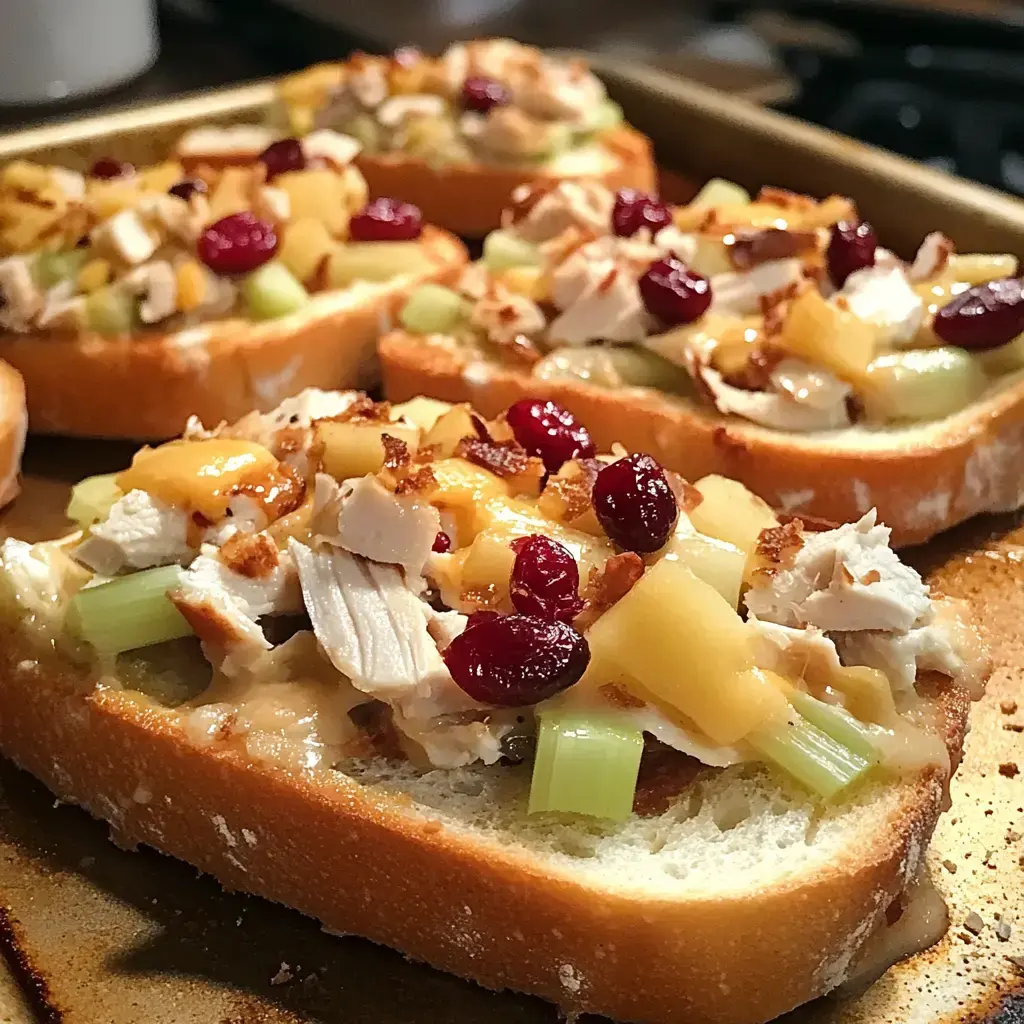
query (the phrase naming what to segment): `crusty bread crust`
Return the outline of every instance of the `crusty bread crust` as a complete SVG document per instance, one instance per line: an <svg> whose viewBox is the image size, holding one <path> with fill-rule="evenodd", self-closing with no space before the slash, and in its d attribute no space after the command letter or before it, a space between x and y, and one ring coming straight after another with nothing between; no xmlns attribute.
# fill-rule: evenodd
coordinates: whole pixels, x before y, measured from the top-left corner
<svg viewBox="0 0 1024 1024"><path fill-rule="evenodd" d="M240 752L199 746L189 741L173 713L130 691L92 687L88 675L8 622L0 626L0 750L54 791L111 823L119 844L146 844L196 865L226 885L286 904L320 920L328 930L359 934L493 989L511 988L540 995L573 1012L589 1011L644 1024L748 1024L763 1021L821 994L832 965L848 957L915 872L940 810L944 786L938 771L925 772L903 784L896 810L841 861L741 899L676 900L599 887L503 844L462 837L404 799L371 791L344 775L323 771L298 773L248 762ZM948 684L937 692L942 730L954 764L958 761L966 724L967 698Z"/></svg>
<svg viewBox="0 0 1024 1024"><path fill-rule="evenodd" d="M240 318L217 320L171 334L153 332L123 339L109 339L98 335L10 334L0 336L0 358L8 360L25 377L31 430L36 433L145 440L166 439L180 434L189 416L196 413L207 424L236 420L253 409L270 410L286 397L310 386L332 389L365 388L378 380L375 345L383 324L386 329L408 289L427 280L449 281L468 259L464 245L446 232L428 226L422 240L437 269L425 275L405 275L383 284L359 283L343 291L316 294L306 309L281 319L259 323Z"/></svg>
<svg viewBox="0 0 1024 1024"><path fill-rule="evenodd" d="M379 154L362 153L354 161L366 179L371 197L395 196L419 206L425 219L464 237L477 238L500 226L502 211L507 208L512 191L524 182L541 183L556 179L543 170L482 164L434 166L424 160L399 153ZM650 139L630 127L620 127L602 136L601 142L618 160L617 166L595 180L613 190L630 187L649 192L656 191L656 174Z"/></svg>
<svg viewBox="0 0 1024 1024"><path fill-rule="evenodd" d="M892 544L898 547L919 543L981 512L1014 510L1024 504L1024 481L1019 470L1024 456L1024 376L1018 374L963 411L935 423L890 430L854 430L811 435L770 430L689 401L668 398L648 388L609 389L574 381L542 381L511 369L470 362L467 357L403 332L393 332L381 340L380 350L385 396L396 402L421 394L452 402L470 402L482 415L493 416L524 396L539 395L553 399L572 411L589 429L599 450L608 450L616 440L632 451L645 451L692 480L713 472L737 479L777 509L838 522L852 521L875 506L881 520L892 529Z"/></svg>
<svg viewBox="0 0 1024 1024"><path fill-rule="evenodd" d="M20 467L27 431L27 413L24 381L18 371L6 363L0 362L0 507L12 502L20 492Z"/></svg>

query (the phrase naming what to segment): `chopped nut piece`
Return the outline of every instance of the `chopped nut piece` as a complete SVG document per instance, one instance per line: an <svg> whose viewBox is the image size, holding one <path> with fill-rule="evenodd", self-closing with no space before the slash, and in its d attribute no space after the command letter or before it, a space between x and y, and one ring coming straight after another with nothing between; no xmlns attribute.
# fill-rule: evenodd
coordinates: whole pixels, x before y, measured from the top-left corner
<svg viewBox="0 0 1024 1024"><path fill-rule="evenodd" d="M645 706L645 702L631 694L618 684L614 683L609 683L600 687L601 692L614 706L625 708L640 708Z"/></svg>
<svg viewBox="0 0 1024 1024"><path fill-rule="evenodd" d="M964 922L964 927L974 935L978 935L985 928L985 922L977 912L972 910L967 916Z"/></svg>
<svg viewBox="0 0 1024 1024"><path fill-rule="evenodd" d="M283 985L293 980L295 976L289 965L285 962L282 962L278 970L273 977L270 978L269 983L273 986Z"/></svg>
<svg viewBox="0 0 1024 1024"><path fill-rule="evenodd" d="M728 248L728 253L734 267L740 271L746 271L766 262L801 256L815 252L817 248L817 234L812 231L798 231L776 228L768 228L762 230L748 231L737 233L735 240Z"/></svg>
<svg viewBox="0 0 1024 1024"><path fill-rule="evenodd" d="M1018 706L1016 701L1011 699L1012 700L1002 700L1000 703L1000 710L1005 715L1011 715L1017 712Z"/></svg>
<svg viewBox="0 0 1024 1024"><path fill-rule="evenodd" d="M593 625L602 614L628 593L643 574L645 566L640 556L632 552L626 552L609 557L601 569L592 569L584 591L585 607L574 620L574 627L581 632Z"/></svg>
<svg viewBox="0 0 1024 1024"><path fill-rule="evenodd" d="M381 436L381 441L385 452L384 469L395 470L408 466L410 462L409 446L403 441L384 432Z"/></svg>
<svg viewBox="0 0 1024 1024"><path fill-rule="evenodd" d="M791 567L797 554L803 546L803 526L796 520L791 520L777 527L770 527L762 530L758 538L754 553L755 574L770 576L779 570ZM853 582L852 575L848 582Z"/></svg>
<svg viewBox="0 0 1024 1024"><path fill-rule="evenodd" d="M539 458L527 455L526 451L515 441L495 441L488 439L466 437L460 440L455 450L455 455L475 464L510 482L517 491L537 495L544 472L543 462Z"/></svg>
<svg viewBox="0 0 1024 1024"><path fill-rule="evenodd" d="M955 874L958 868L956 863L948 859L944 859L942 862L943 867L951 874Z"/></svg>
<svg viewBox="0 0 1024 1024"><path fill-rule="evenodd" d="M1014 762L1004 762L999 765L999 774L1008 778L1015 778L1019 773L1018 765Z"/></svg>
<svg viewBox="0 0 1024 1024"><path fill-rule="evenodd" d="M217 556L229 569L238 574L251 579L260 579L270 576L279 564L279 554L277 546L270 537L262 533L239 532L232 535L221 547Z"/></svg>
<svg viewBox="0 0 1024 1024"><path fill-rule="evenodd" d="M1007 920L1003 919L996 924L995 930L997 938L1001 941L1008 941L1012 933L1012 928L1010 924Z"/></svg>

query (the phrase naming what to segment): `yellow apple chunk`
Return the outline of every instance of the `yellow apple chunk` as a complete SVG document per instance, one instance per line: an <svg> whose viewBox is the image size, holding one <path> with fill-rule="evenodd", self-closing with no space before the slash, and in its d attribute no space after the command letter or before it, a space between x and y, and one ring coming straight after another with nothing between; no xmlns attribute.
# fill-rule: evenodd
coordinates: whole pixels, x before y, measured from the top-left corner
<svg viewBox="0 0 1024 1024"><path fill-rule="evenodd" d="M810 289L792 301L785 318L781 333L775 341L786 351L813 364L826 367L842 379L855 384L864 380L869 364L875 356L876 332L874 328L851 313L841 309L825 300L816 290Z"/></svg>
<svg viewBox="0 0 1024 1024"><path fill-rule="evenodd" d="M663 555L663 559L680 562L697 577L713 587L733 608L737 607L747 559L746 553L733 543L683 528L677 527L675 534L670 538ZM686 518L681 516L680 523L684 523Z"/></svg>
<svg viewBox="0 0 1024 1024"><path fill-rule="evenodd" d="M320 421L316 428L317 439L323 446L323 470L338 479L345 479L363 476L380 471L386 457L381 435L387 434L405 442L412 453L418 448L419 428L401 423L368 423L356 421L344 422Z"/></svg>
<svg viewBox="0 0 1024 1024"><path fill-rule="evenodd" d="M689 513L690 521L699 532L734 545L749 556L755 548L762 529L779 526L779 522L769 505L737 481L713 474L703 478L694 485L703 497L702 502Z"/></svg>
<svg viewBox="0 0 1024 1024"><path fill-rule="evenodd" d="M727 745L737 742L769 718L779 714L786 698L755 668L750 628L711 585L701 580L680 562L663 560L652 566L626 596L605 613L586 634L596 663L615 667L621 675L637 682L639 696L647 695L691 720L716 743Z"/></svg>

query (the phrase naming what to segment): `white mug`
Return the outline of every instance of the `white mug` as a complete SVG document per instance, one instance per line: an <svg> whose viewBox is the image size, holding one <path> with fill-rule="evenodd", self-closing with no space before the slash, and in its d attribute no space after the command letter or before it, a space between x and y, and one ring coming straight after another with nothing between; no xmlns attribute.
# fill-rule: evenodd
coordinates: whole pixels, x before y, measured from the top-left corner
<svg viewBox="0 0 1024 1024"><path fill-rule="evenodd" d="M0 0L0 104L40 103L70 98L115 86L143 72L156 58L158 46L154 0Z"/></svg>

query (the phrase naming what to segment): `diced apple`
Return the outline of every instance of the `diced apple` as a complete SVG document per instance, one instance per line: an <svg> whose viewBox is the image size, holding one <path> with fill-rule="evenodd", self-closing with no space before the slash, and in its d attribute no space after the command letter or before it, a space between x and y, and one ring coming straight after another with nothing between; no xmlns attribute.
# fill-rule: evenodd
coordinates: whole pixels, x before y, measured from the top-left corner
<svg viewBox="0 0 1024 1024"><path fill-rule="evenodd" d="M398 423L336 422L325 420L318 422L316 429L316 440L323 445L323 470L338 479L347 479L377 472L382 469L385 457L382 435L386 434L404 441L412 452L418 449L419 429L408 424Z"/></svg>
<svg viewBox="0 0 1024 1024"><path fill-rule="evenodd" d="M717 475L709 475L696 482L695 486L704 499L689 514L690 521L699 532L734 545L748 556L753 552L762 529L778 526L779 522L769 505L739 482Z"/></svg>
<svg viewBox="0 0 1024 1024"><path fill-rule="evenodd" d="M874 357L877 337L875 328L851 313L825 300L816 289L809 289L791 302L780 333L774 341L788 352L813 364L825 367L844 380L854 383L862 382L866 378L868 366Z"/></svg>
<svg viewBox="0 0 1024 1024"><path fill-rule="evenodd" d="M335 249L335 243L324 224L316 218L305 217L289 223L284 230L278 258L301 282L309 282L318 269L323 259Z"/></svg>
<svg viewBox="0 0 1024 1024"><path fill-rule="evenodd" d="M333 238L343 238L347 232L349 216L345 183L338 173L331 169L321 168L282 173L275 178L273 184L288 194L290 203L291 219L312 218L320 221Z"/></svg>
<svg viewBox="0 0 1024 1024"><path fill-rule="evenodd" d="M652 566L625 596L595 622L587 634L595 666L608 666L616 679L636 682L639 696L652 698L693 722L716 743L733 744L785 707L785 697L755 668L750 627L711 585L701 580L680 562L663 560Z"/></svg>
<svg viewBox="0 0 1024 1024"><path fill-rule="evenodd" d="M477 433L471 414L471 407L467 403L449 407L447 412L440 416L424 436L424 446L437 446L440 457L446 458L453 455L460 440L466 437L476 437Z"/></svg>
<svg viewBox="0 0 1024 1024"><path fill-rule="evenodd" d="M747 559L746 553L734 544L693 530L685 516L680 515L680 523L665 549L663 559L679 561L700 579L712 586L733 608L737 607Z"/></svg>
<svg viewBox="0 0 1024 1024"><path fill-rule="evenodd" d="M392 407L392 411L395 416L409 421L419 427L421 431L429 432L440 418L452 408L451 404L424 396L417 396L403 403L397 404ZM424 440L424 444L429 443Z"/></svg>
<svg viewBox="0 0 1024 1024"><path fill-rule="evenodd" d="M403 274L420 274L431 270L435 265L425 247L417 241L399 242L353 242L337 246L331 254L328 265L328 285L333 288L344 288L357 281L386 281Z"/></svg>
<svg viewBox="0 0 1024 1024"><path fill-rule="evenodd" d="M558 472L549 476L538 502L539 509L551 519L565 524L573 529L599 537L604 537L604 529L598 521L588 495L590 484L584 478L586 471L576 460L570 460L562 465Z"/></svg>
<svg viewBox="0 0 1024 1024"><path fill-rule="evenodd" d="M735 270L729 255L728 249L721 238L704 235L698 235L696 250L688 264L694 271L707 277L725 273L729 273Z"/></svg>
<svg viewBox="0 0 1024 1024"><path fill-rule="evenodd" d="M485 530L476 537L466 553L462 566L462 591L484 591L493 597L492 607L498 610L512 611L509 595L509 579L515 556L508 537Z"/></svg>
<svg viewBox="0 0 1024 1024"><path fill-rule="evenodd" d="M186 176L182 166L178 161L166 161L159 164L139 169L137 173L137 180L140 191L165 193Z"/></svg>

